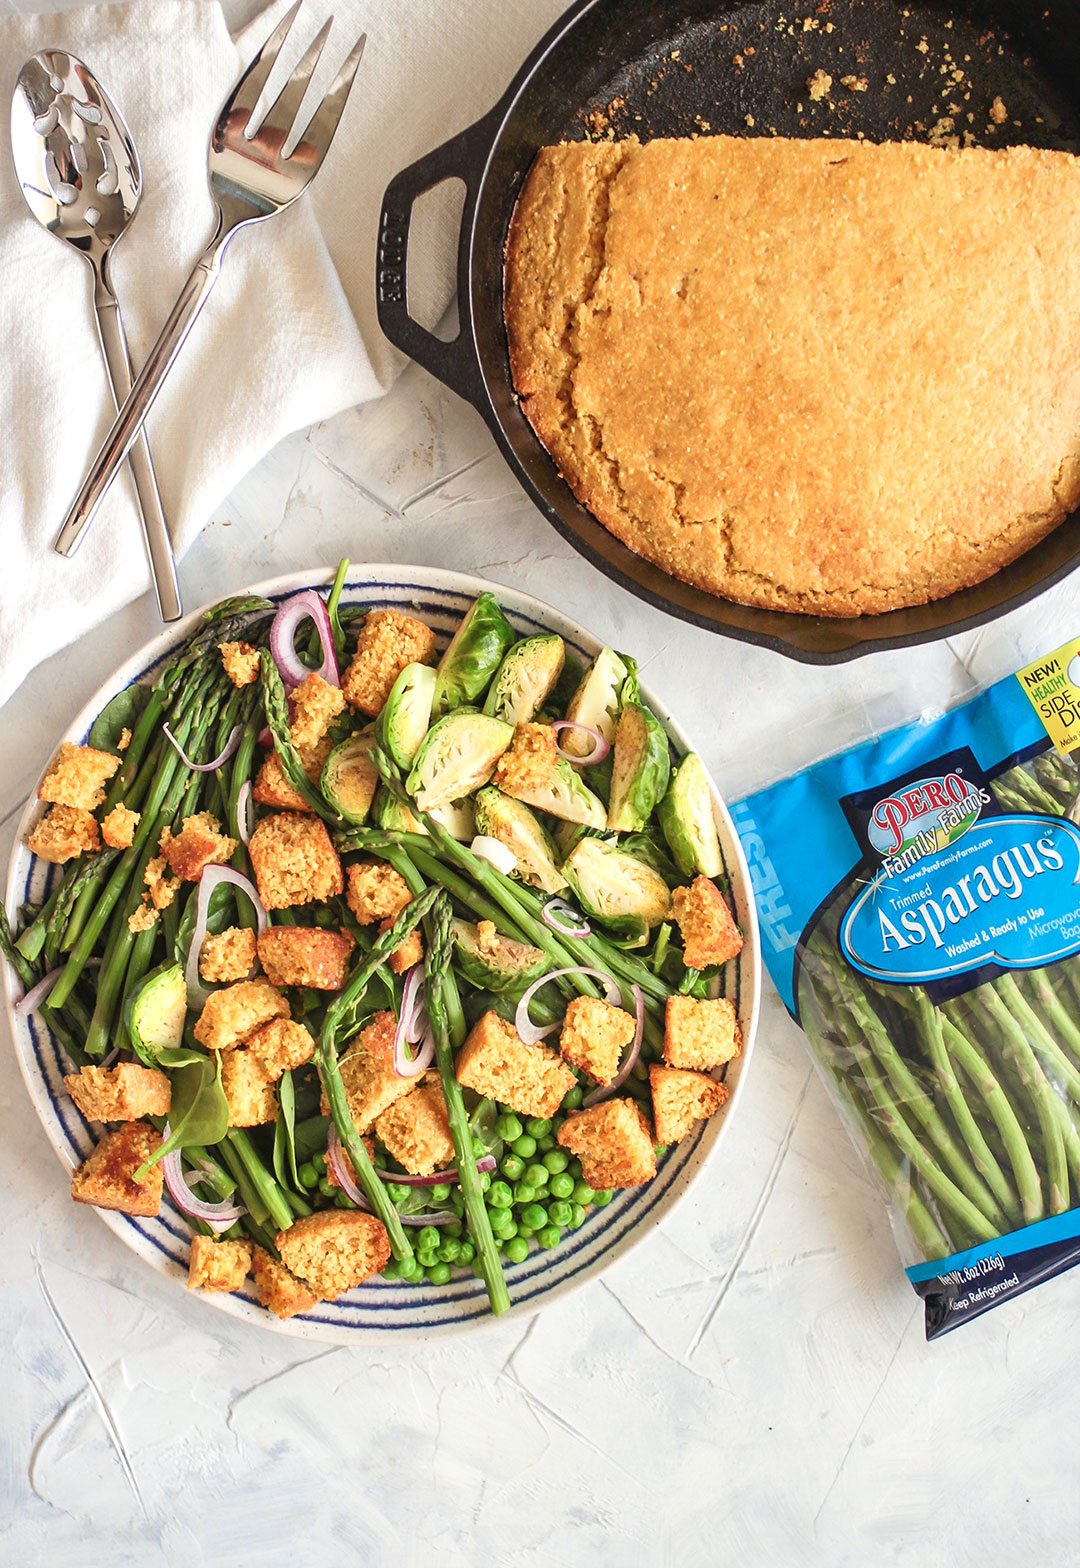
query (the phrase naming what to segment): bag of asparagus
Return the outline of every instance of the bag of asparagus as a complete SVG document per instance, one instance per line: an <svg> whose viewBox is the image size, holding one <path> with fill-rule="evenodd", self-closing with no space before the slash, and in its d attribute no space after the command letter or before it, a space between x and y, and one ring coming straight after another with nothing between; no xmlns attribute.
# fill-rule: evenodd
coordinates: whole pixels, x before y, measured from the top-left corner
<svg viewBox="0 0 1080 1568"><path fill-rule="evenodd" d="M1080 637L944 715L894 729L748 798L734 812L756 889L765 961L785 1003L801 1028L848 1128L884 1183L907 1276L924 1302L928 1340L1080 1263L1080 664Z"/></svg>

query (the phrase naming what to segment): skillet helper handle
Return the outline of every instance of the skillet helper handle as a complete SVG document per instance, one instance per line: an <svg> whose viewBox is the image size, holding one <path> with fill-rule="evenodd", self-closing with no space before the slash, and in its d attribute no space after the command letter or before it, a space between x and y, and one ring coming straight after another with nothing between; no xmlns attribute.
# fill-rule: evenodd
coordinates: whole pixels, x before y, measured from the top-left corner
<svg viewBox="0 0 1080 1568"><path fill-rule="evenodd" d="M377 256L377 305L380 327L391 343L476 407L486 395L468 331L468 237L491 133L489 115L430 152L394 176L384 195L379 225ZM408 247L414 203L421 195L451 177L459 179L467 186L458 256L458 283L459 334L451 341L443 341L422 326L410 314L407 296Z"/></svg>

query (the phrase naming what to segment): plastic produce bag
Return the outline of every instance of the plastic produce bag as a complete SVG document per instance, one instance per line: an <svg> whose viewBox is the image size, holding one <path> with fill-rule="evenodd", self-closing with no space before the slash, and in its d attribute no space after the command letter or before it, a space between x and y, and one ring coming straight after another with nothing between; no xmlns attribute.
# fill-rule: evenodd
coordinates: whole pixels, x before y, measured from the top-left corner
<svg viewBox="0 0 1080 1568"><path fill-rule="evenodd" d="M800 1026L851 1133L885 1184L907 1277L925 1302L927 1338L934 1338L1080 1261L1080 638L940 717L900 727L743 800L734 810L756 890L765 960L783 1000Z"/></svg>

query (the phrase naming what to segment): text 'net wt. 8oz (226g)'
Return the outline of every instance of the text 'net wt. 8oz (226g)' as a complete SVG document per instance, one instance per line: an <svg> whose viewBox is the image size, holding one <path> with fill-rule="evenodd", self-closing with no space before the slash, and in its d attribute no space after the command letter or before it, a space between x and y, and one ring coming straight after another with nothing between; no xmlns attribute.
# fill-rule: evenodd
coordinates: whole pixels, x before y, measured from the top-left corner
<svg viewBox="0 0 1080 1568"><path fill-rule="evenodd" d="M1080 1262L1080 642L1078 638L939 718L894 729L749 797L733 810L757 895L764 958L781 997L802 1029L850 1132L885 1184L907 1276L925 1302L927 1338L933 1338Z"/></svg>

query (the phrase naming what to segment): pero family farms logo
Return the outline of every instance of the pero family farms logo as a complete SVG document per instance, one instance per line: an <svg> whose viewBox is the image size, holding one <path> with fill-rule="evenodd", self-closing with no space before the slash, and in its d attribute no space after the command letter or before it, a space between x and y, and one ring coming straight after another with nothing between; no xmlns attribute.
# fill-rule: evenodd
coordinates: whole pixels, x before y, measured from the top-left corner
<svg viewBox="0 0 1080 1568"><path fill-rule="evenodd" d="M908 784L898 792L878 800L872 808L867 826L867 837L872 847L886 859L901 856L912 850L921 855L939 850L959 838L973 826L991 797L955 771L936 777L927 777Z"/></svg>

